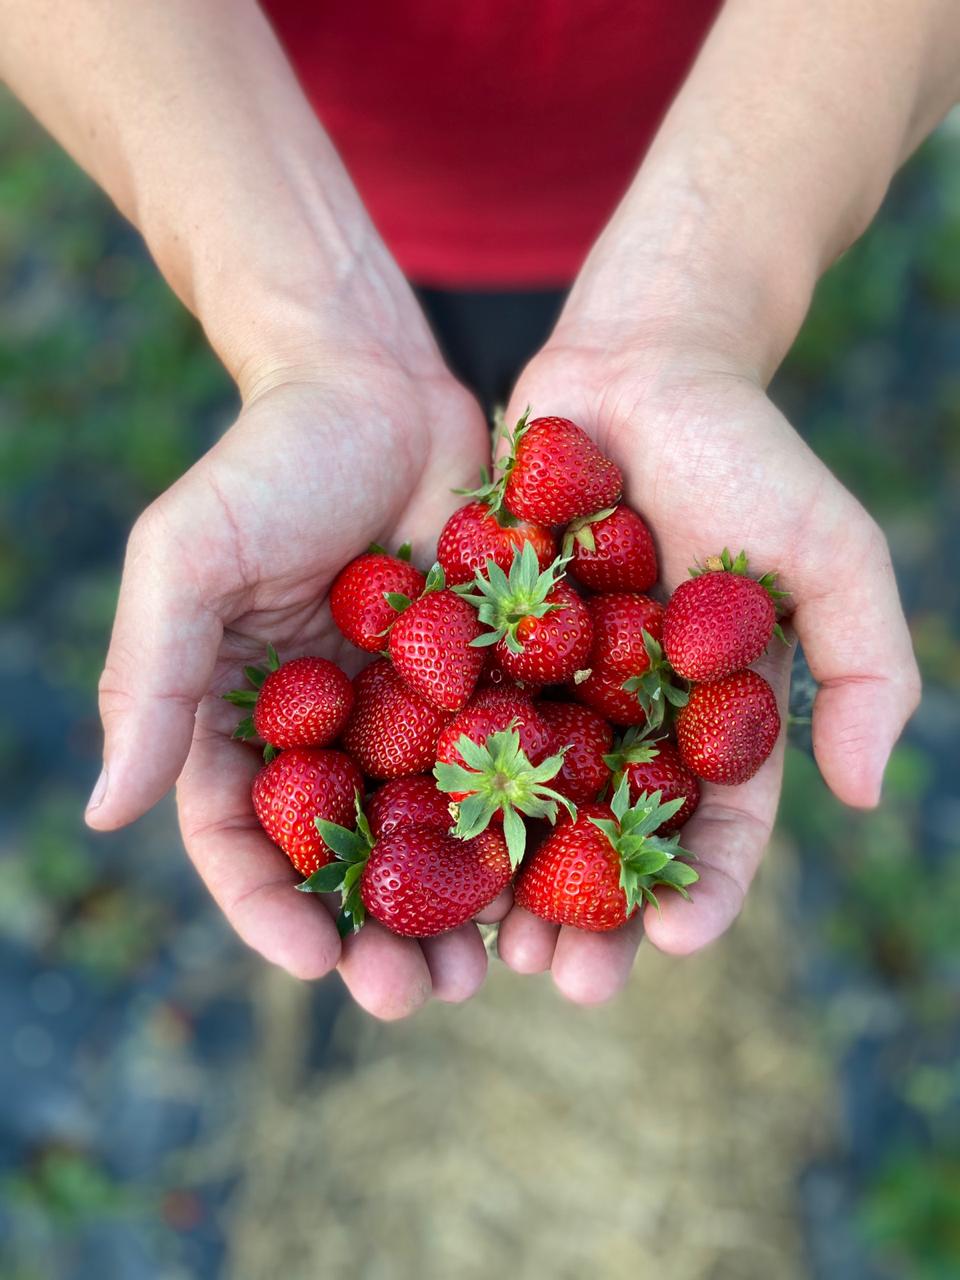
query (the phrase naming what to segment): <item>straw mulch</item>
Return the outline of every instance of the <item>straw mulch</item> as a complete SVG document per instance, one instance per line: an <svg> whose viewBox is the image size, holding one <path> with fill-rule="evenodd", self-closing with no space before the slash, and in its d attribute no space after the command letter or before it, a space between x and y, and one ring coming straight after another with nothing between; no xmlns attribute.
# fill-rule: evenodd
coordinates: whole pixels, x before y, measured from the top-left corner
<svg viewBox="0 0 960 1280"><path fill-rule="evenodd" d="M788 860L781 849L769 862L741 922L724 942L690 961L669 960L643 947L628 992L607 1008L582 1011L559 1000L548 979L518 979L494 961L486 989L461 1009L436 1005L406 1024L383 1027L349 1009L335 1032L353 1065L337 1074L296 1079L307 1008L302 988L277 975L264 976L262 1053L250 1106L243 1178L230 1212L228 1274L235 1280L470 1280L504 1275L521 1280L593 1276L621 1280L798 1280L807 1275L794 1209L796 1176L829 1128L828 1093L811 1035L788 989L791 939L780 908L790 891Z"/></svg>

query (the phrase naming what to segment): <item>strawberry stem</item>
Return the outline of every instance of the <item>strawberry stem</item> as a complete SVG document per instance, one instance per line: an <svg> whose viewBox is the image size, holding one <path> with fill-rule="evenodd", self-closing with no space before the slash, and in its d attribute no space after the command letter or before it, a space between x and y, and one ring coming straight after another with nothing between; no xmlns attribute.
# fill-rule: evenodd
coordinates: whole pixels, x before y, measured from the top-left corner
<svg viewBox="0 0 960 1280"><path fill-rule="evenodd" d="M654 889L661 884L675 888L684 898L690 898L686 888L699 880L698 872L679 858L694 858L693 854L679 846L679 835L664 837L653 834L661 824L675 815L686 801L683 797L663 803L661 790L641 794L633 806L629 803L629 781L623 776L610 803L614 819L590 818L591 822L605 835L620 859L620 886L626 896L628 913L645 900L661 910Z"/></svg>

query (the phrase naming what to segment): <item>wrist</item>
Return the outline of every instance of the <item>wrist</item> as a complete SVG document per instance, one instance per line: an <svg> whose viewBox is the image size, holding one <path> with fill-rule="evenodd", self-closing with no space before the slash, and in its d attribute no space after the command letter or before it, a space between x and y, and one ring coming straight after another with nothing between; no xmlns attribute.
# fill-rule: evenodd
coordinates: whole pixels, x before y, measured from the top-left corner
<svg viewBox="0 0 960 1280"><path fill-rule="evenodd" d="M767 196L757 200L736 185L717 156L701 165L695 159L669 157L646 164L588 257L558 324L557 341L583 345L680 346L707 351L765 385L789 349L806 314L821 265L821 250L808 230L775 213Z"/></svg>

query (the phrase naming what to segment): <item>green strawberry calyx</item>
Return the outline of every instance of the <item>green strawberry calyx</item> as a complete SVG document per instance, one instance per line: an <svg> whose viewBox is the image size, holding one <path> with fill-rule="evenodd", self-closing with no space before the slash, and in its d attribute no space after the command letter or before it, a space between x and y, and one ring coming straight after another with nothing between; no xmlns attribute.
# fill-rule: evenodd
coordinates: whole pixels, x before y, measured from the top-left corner
<svg viewBox="0 0 960 1280"><path fill-rule="evenodd" d="M303 882L295 887L301 892L320 893L340 892L341 908L336 922L341 938L358 931L366 921L366 911L360 896L360 880L375 843L368 821L363 811L359 793L355 793L356 829L352 830L320 818L315 819L315 826L325 845L334 855L334 859L316 870Z"/></svg>
<svg viewBox="0 0 960 1280"><path fill-rule="evenodd" d="M680 846L677 833L667 838L654 834L659 826L677 813L685 801L683 797L663 803L661 790L641 794L634 804L630 805L628 780L623 776L610 803L614 817L610 819L590 817L590 821L606 836L620 860L620 886L626 898L629 913L644 901L650 902L659 912L660 904L654 891L656 887L665 885L673 888L689 900L688 887L699 880L697 870L679 859L695 857Z"/></svg>
<svg viewBox="0 0 960 1280"><path fill-rule="evenodd" d="M746 552L742 548L735 558L726 546L719 555L706 556L702 566L697 565L689 569L690 576L697 577L709 572L725 572L744 577L750 577ZM790 611L784 603L789 597L789 593L777 588L778 571L769 571L754 579L766 591L774 605L778 617ZM778 621L774 628L774 633L784 644L788 642Z"/></svg>
<svg viewBox="0 0 960 1280"><path fill-rule="evenodd" d="M676 683L677 677L665 656L661 645L645 628L642 632L643 641L649 662L645 671L624 681L622 687L627 693L634 693L646 717L647 725L650 729L658 729L663 725L668 705L678 709L685 705L689 696L687 689Z"/></svg>
<svg viewBox="0 0 960 1280"><path fill-rule="evenodd" d="M475 489L454 489L454 493L481 501L487 506L492 514L497 515L501 512L507 482L515 464L517 447L530 426L530 407L528 406L512 431L507 427L502 411L496 411L494 415L493 451L494 461L492 470L481 468L481 484ZM497 455L502 442L507 442L507 450ZM508 515L500 521L508 526L512 519Z"/></svg>
<svg viewBox="0 0 960 1280"><path fill-rule="evenodd" d="M427 595L445 589L446 582L444 570L439 563L435 563L427 573L424 587L418 599L422 599ZM413 600L405 594L397 592L383 592L384 597L389 605L399 614L403 612L411 606ZM390 627L388 626L380 635L386 634Z"/></svg>
<svg viewBox="0 0 960 1280"><path fill-rule="evenodd" d="M384 545L373 541L367 548L367 554L383 555L398 559L410 564L412 557L412 543L406 542L401 545L395 554L390 552Z"/></svg>
<svg viewBox="0 0 960 1280"><path fill-rule="evenodd" d="M604 762L612 772L612 785L614 792L619 787L628 764L639 763L648 763L656 758L660 753L660 744L666 740L666 734L653 734L648 726L632 726L625 731L615 743L612 752L603 756Z"/></svg>
<svg viewBox="0 0 960 1280"><path fill-rule="evenodd" d="M488 558L485 572L478 571L473 581L454 587L454 591L477 609L479 621L489 629L470 642L473 647L489 646L503 640L509 652L523 653L523 645L517 633L520 625L527 618L540 618L562 605L548 601L548 597L558 587L568 558L560 556L542 572L536 552L531 542L525 542L519 547L515 547L509 574Z"/></svg>
<svg viewBox="0 0 960 1280"><path fill-rule="evenodd" d="M462 839L470 839L485 830L496 813L502 813L504 832L512 867L517 868L524 857L526 832L522 814L530 818L542 818L553 824L557 819L559 805L563 805L575 820L576 806L548 785L563 766L563 751L551 756L538 765L533 765L520 745L519 734L513 721L506 729L490 734L483 745L462 734L456 745L464 764L438 762L433 771L441 791L467 794L455 807L457 816L453 834Z"/></svg>
<svg viewBox="0 0 960 1280"><path fill-rule="evenodd" d="M608 518L613 515L617 508L613 506L602 510L594 514L576 519L567 526L564 534L562 548L563 554L568 558L572 556L576 545L581 546L585 551L592 553L596 551L596 542L592 526L599 522Z"/></svg>
<svg viewBox="0 0 960 1280"><path fill-rule="evenodd" d="M266 651L267 655L265 667L248 665L243 668L244 674L252 688L231 690L221 695L224 700L236 706L249 709L247 714L239 723L231 735L233 739L245 741L255 738L257 734L253 721L252 711L255 706L263 684L269 675L279 669L281 664L276 650L272 644L268 643ZM268 764L276 755L276 748L267 743L264 748L264 759Z"/></svg>

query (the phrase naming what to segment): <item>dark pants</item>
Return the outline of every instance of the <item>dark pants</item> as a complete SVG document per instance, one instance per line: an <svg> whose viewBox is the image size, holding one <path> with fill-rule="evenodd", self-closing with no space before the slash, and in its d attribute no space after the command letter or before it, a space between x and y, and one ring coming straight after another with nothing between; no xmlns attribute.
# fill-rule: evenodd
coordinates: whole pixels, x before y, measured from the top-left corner
<svg viewBox="0 0 960 1280"><path fill-rule="evenodd" d="M451 291L419 287L416 292L449 366L460 381L473 390L488 414L497 406L505 406L517 377L527 362L545 342L555 322L565 295L559 290L500 292Z"/></svg>

